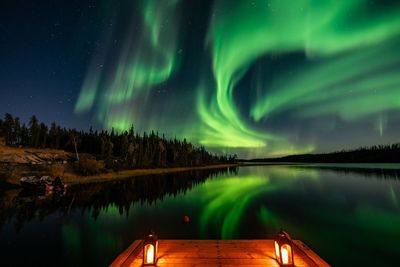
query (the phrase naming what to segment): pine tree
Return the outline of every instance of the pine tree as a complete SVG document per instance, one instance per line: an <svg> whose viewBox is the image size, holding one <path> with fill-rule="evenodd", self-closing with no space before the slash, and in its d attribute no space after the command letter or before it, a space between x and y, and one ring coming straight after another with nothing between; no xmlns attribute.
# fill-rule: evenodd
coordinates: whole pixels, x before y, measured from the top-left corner
<svg viewBox="0 0 400 267"><path fill-rule="evenodd" d="M19 118L14 118L11 114L5 113L4 120L0 120L0 136L5 138L6 144L11 145L17 144L34 147L53 148L64 148L71 152L75 152L76 157L79 161L79 152L93 154L102 158L110 166L114 165L113 160L116 159L122 161L126 167L132 168L137 167L143 167L190 166L232 162L236 162L236 156L219 156L213 155L208 152L202 147L195 147L185 139L181 142L176 139L166 139L163 134L161 138L159 134L152 131L148 135L145 131L142 136L134 132L133 126L127 131L121 133L117 132L113 129L109 132L104 130L99 133L91 127L88 132L71 129L62 128L53 122L50 127L50 131L46 124L40 123L36 116L31 116L28 129L24 123L21 127ZM361 148L361 151L395 151L390 153L395 154L400 148L400 144L389 146L376 146L368 148Z"/></svg>
<svg viewBox="0 0 400 267"><path fill-rule="evenodd" d="M41 123L40 126L40 132L39 143L40 147L45 148L47 147L48 128L44 123Z"/></svg>
<svg viewBox="0 0 400 267"><path fill-rule="evenodd" d="M53 148L58 149L60 144L60 132L61 130L59 126L54 122L51 125L50 132L49 130L50 140L50 147Z"/></svg>
<svg viewBox="0 0 400 267"><path fill-rule="evenodd" d="M13 138L15 143L20 144L21 144L21 130L20 119L17 117L15 117L14 121Z"/></svg>
<svg viewBox="0 0 400 267"><path fill-rule="evenodd" d="M25 146L29 145L30 141L29 134L29 130L24 123L21 128L20 135L20 144L24 146Z"/></svg>
<svg viewBox="0 0 400 267"><path fill-rule="evenodd" d="M110 139L107 139L105 143L104 150L104 159L107 167L112 167L113 163L113 150L114 146Z"/></svg>
<svg viewBox="0 0 400 267"><path fill-rule="evenodd" d="M14 124L14 120L13 116L9 113L6 113L4 119L3 127L4 131L5 141L7 145L10 145L14 143L14 137L13 132Z"/></svg>
<svg viewBox="0 0 400 267"><path fill-rule="evenodd" d="M29 127L30 141L30 145L33 147L37 147L39 146L40 136L40 125L38 120L35 115L33 115L30 120L29 124L30 128Z"/></svg>
<svg viewBox="0 0 400 267"><path fill-rule="evenodd" d="M0 136L3 136L4 135L3 130L3 121L0 117Z"/></svg>
<svg viewBox="0 0 400 267"><path fill-rule="evenodd" d="M129 143L128 137L127 134L125 134L122 136L121 145L121 158L126 162L128 157Z"/></svg>

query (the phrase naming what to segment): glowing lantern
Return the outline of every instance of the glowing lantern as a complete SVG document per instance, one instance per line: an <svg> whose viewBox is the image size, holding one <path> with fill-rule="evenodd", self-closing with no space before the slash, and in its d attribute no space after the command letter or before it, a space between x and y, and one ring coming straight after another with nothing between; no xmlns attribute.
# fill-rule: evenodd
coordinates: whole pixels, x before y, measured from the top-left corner
<svg viewBox="0 0 400 267"><path fill-rule="evenodd" d="M293 251L292 240L289 234L283 231L280 231L277 235L274 240L275 252L276 259L281 266L294 266L294 258Z"/></svg>
<svg viewBox="0 0 400 267"><path fill-rule="evenodd" d="M158 244L158 240L156 234L152 233L148 235L148 237L144 240L143 247L143 262L142 266L152 266L156 265L157 261Z"/></svg>

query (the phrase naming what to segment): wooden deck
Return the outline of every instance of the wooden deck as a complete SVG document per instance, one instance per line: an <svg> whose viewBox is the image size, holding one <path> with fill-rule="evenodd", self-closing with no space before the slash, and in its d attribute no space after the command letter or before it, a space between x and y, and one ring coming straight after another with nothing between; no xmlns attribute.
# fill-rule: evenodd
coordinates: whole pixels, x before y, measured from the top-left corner
<svg viewBox="0 0 400 267"><path fill-rule="evenodd" d="M279 266L274 257L274 244L273 240L159 240L159 258L157 264L160 267L181 267L185 266L208 267L217 266L221 267L238 266L246 267L247 266ZM315 253L300 241L295 239L294 244L294 258L295 266L304 267L308 266L313 267L317 266L326 267L330 266ZM135 240L129 248L122 252L110 266L113 267L120 267L141 266L142 262L142 240Z"/></svg>

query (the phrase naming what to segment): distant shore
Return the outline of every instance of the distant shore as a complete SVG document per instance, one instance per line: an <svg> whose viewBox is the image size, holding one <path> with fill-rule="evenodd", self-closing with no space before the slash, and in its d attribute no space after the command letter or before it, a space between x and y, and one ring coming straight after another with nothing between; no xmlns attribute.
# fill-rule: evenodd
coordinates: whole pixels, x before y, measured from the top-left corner
<svg viewBox="0 0 400 267"><path fill-rule="evenodd" d="M295 163L293 164L302 163L341 163L345 164L352 163L400 163L400 143L393 143L395 144L377 145L369 146L351 150L343 150L329 153L309 154L298 154L285 156L281 157L271 158L239 159L238 160L239 163Z"/></svg>

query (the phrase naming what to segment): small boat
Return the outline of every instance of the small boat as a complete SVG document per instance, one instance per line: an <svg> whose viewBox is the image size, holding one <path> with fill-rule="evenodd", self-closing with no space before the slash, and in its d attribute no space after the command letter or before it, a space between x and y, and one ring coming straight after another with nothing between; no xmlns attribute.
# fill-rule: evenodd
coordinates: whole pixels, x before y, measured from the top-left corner
<svg viewBox="0 0 400 267"><path fill-rule="evenodd" d="M54 180L49 176L35 177L37 176L30 176L26 177L22 177L20 180L20 183L23 188L29 191L31 191L39 193L51 194L55 192L60 193L65 193L67 188L67 184L66 186L62 181L60 177L56 177Z"/></svg>

